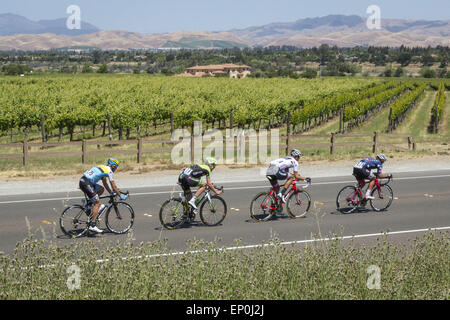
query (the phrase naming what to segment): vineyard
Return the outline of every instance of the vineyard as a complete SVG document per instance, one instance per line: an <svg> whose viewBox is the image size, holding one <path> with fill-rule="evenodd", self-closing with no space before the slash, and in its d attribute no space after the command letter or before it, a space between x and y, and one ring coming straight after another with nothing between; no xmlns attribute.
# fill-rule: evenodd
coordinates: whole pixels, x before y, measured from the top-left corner
<svg viewBox="0 0 450 320"><path fill-rule="evenodd" d="M86 146L84 153L101 154L100 146L112 147L100 141L137 139L153 135L167 142L173 129L182 128L190 129L195 121L203 121L203 131L209 128L224 129L232 127L257 130L279 128L281 136L292 135L291 144L296 145L296 137L302 136L302 143L312 145L326 145L329 138L314 140L311 134L318 133L326 136L332 133L373 135L374 130L380 133L396 133L425 95L436 94L434 106L428 120L430 126L437 121L442 124L450 112L446 106L446 92L449 88L449 82L422 79L326 78L309 80L280 78L266 79L242 79L233 82L226 78L212 78L190 79L152 76L85 75L81 76L50 76L26 78L0 78L0 145L29 142L27 150L31 150L33 142L54 143L54 151L80 152L79 147L74 149L67 144L60 147L55 143L67 141L80 142L84 139L92 140L90 152ZM6 154L1 161L4 167L16 167ZM357 144L359 140L340 138L342 142ZM408 129L401 128L399 134L410 137ZM21 151L21 146L8 150L16 155ZM46 146L41 144L38 151L45 152ZM152 159L158 158L155 153L147 156ZM406 150L410 149L412 138L408 142ZM397 143L401 140L392 140L385 143ZM320 148L313 149L315 153L320 154ZM46 160L40 155L42 165ZM116 142L115 146L127 147ZM403 145L407 140L401 139ZM153 144L151 148L159 148Z"/></svg>
<svg viewBox="0 0 450 320"><path fill-rule="evenodd" d="M185 79L161 77L103 76L89 77L48 77L29 79L0 79L0 86L0 129L5 133L9 130L19 128L26 132L37 126L41 126L42 119L47 131L57 130L71 134L78 127L89 127L103 125L109 120L112 130L117 130L121 133L142 128L147 126L168 122L173 119L174 128L189 127L196 119L212 125L223 125L232 112L235 124L242 126L249 125L258 126L264 120L271 124L283 122L288 111L300 109L304 106L343 92L350 93L359 89L374 86L379 80L358 79L295 80L291 79L243 79L238 82L233 82L228 79Z"/></svg>

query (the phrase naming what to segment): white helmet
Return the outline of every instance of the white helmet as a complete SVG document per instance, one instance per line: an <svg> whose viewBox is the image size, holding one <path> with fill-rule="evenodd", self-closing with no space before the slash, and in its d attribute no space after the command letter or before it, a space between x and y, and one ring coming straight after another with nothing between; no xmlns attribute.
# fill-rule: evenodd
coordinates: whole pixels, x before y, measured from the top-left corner
<svg viewBox="0 0 450 320"><path fill-rule="evenodd" d="M291 151L290 154L291 156L295 158L295 157L299 157L299 159L302 155L300 151L295 149Z"/></svg>

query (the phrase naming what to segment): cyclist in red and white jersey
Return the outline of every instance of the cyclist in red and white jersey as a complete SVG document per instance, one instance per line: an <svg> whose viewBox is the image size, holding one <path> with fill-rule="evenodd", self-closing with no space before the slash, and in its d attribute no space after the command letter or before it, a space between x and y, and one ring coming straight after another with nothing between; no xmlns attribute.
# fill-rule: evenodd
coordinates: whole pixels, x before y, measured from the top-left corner
<svg viewBox="0 0 450 320"><path fill-rule="evenodd" d="M290 156L284 157L270 162L269 168L267 169L266 176L275 190L278 190L280 187L277 180L287 180L284 185L280 192L279 191L278 196L284 203L286 200L284 197L286 191L289 187L294 179L301 180L305 180L309 183L311 182L311 178L302 177L298 171L299 164L299 160L302 154L299 150L294 149L290 152ZM289 170L291 167L293 170L293 174L290 174Z"/></svg>

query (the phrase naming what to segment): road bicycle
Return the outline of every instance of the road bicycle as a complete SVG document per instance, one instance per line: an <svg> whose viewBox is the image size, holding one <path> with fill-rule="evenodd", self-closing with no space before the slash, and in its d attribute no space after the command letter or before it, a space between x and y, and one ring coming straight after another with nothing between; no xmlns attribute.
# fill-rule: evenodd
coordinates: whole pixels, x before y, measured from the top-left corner
<svg viewBox="0 0 450 320"><path fill-rule="evenodd" d="M250 215L252 219L258 222L266 221L283 212L283 203L277 194L276 189L272 187L268 192L261 192L256 195L251 202L250 209ZM290 188L285 195L287 212L290 217L294 219L306 217L311 207L311 196L305 189L311 185L310 181L306 185L300 186L297 185L297 179L294 179Z"/></svg>
<svg viewBox="0 0 450 320"><path fill-rule="evenodd" d="M191 223L195 221L195 211L186 199L183 193L179 193L179 197L174 197L164 202L160 209L159 216L160 221L163 227L170 230L179 228L186 223ZM210 195L210 189L208 185L200 198L196 200L196 205L199 209L198 210L200 218L203 224L209 226L217 226L225 219L227 212L227 206L225 201L219 195ZM216 189L223 190L223 187L215 187Z"/></svg>
<svg viewBox="0 0 450 320"><path fill-rule="evenodd" d="M109 231L115 234L125 234L130 230L134 222L134 211L131 205L123 201L117 201L117 193L112 193L111 195L98 197L101 199L109 199L108 203L104 205L106 206L98 213L97 226L104 231ZM60 219L60 228L65 234L73 238L78 238L88 233L91 220L92 204L89 204L89 199L85 196L81 205L75 204L68 207L62 212ZM121 192L122 194L129 195L129 192Z"/></svg>
<svg viewBox="0 0 450 320"><path fill-rule="evenodd" d="M375 180L375 184L371 194L375 199L366 199L365 196L367 188L363 191L363 189L370 179L361 180L357 184L346 186L339 191L336 201L337 210L342 213L351 213L365 207L368 201L373 210L379 212L387 210L391 205L393 201L393 190L388 184L392 181L392 177L389 177L387 181L381 184L378 178Z"/></svg>

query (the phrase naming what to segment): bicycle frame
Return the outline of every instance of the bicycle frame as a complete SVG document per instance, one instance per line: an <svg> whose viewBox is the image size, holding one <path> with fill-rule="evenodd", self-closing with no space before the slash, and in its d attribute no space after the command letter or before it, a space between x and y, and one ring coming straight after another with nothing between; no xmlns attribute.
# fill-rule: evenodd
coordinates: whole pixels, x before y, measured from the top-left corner
<svg viewBox="0 0 450 320"><path fill-rule="evenodd" d="M279 203L279 200L277 194L275 190L275 187L272 187L269 192L267 199L270 199L273 195L276 205L277 203L277 207L268 206L266 200L263 208L263 204L261 204L262 209L269 209L273 212L278 209L278 205L282 208L284 204L283 202ZM289 190L286 194L286 199L292 192L297 193L300 191L297 188L297 179L294 179ZM310 185L309 184L305 186L302 188L306 188Z"/></svg>
<svg viewBox="0 0 450 320"><path fill-rule="evenodd" d="M118 202L115 200L116 194L109 194L111 195L101 196L100 195L99 199L109 199L108 203L107 203L101 212L98 212L98 216L97 219L100 219L108 209L112 206L114 206L115 213L116 213L118 219L123 219L121 218L120 213L114 205ZM86 204L83 204L85 210L89 202L89 200L85 193L85 198ZM87 212L86 212L89 216L90 217L92 213L92 208ZM130 194L127 192L121 192L124 194Z"/></svg>
<svg viewBox="0 0 450 320"><path fill-rule="evenodd" d="M360 180L358 181L358 185L356 191L350 196L346 198L347 201L351 201L359 205L359 204L364 203L367 201L362 191L365 186L367 182L372 181L369 179L363 179L365 180ZM380 198L384 198L383 197L381 189L381 185L378 178L376 178L374 186L374 190L377 190ZM361 201L355 198L357 194L361 200Z"/></svg>

